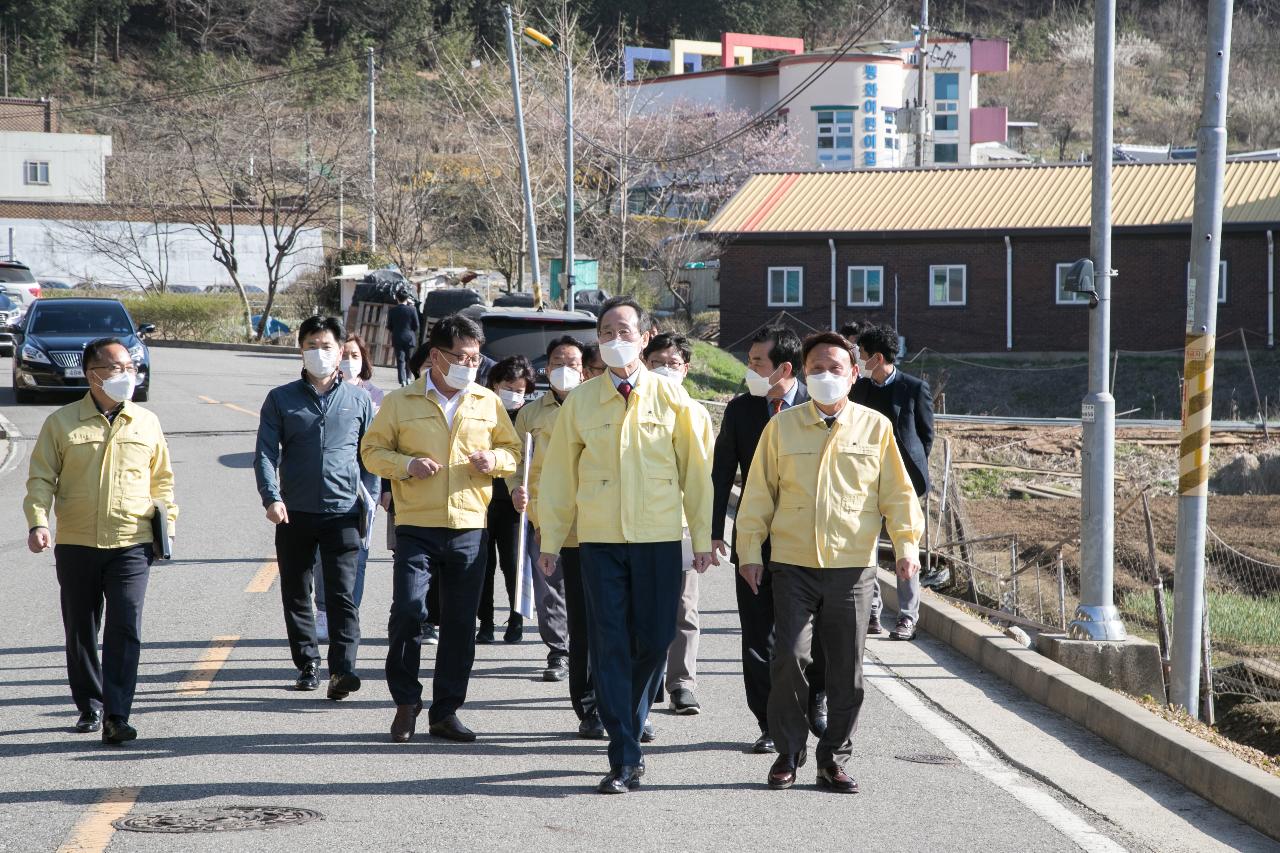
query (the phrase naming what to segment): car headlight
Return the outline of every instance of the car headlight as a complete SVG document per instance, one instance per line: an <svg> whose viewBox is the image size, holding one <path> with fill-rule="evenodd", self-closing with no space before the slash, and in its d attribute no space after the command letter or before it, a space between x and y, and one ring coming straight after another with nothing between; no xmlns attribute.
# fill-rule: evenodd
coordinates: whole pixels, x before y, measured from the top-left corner
<svg viewBox="0 0 1280 853"><path fill-rule="evenodd" d="M145 357L146 353L146 349L144 345L140 344L129 349L129 354L132 360L136 363L141 363Z"/></svg>
<svg viewBox="0 0 1280 853"><path fill-rule="evenodd" d="M48 364L52 363L49 357L33 345L27 344L22 347L22 356L23 360Z"/></svg>

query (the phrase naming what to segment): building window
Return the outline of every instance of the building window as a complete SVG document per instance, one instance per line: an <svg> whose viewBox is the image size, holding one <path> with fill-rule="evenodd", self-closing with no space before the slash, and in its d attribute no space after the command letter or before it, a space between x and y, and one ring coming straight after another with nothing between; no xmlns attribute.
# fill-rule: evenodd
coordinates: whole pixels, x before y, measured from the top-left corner
<svg viewBox="0 0 1280 853"><path fill-rule="evenodd" d="M1056 304L1061 305L1090 304L1089 294L1065 290L1066 277L1073 264L1069 263L1058 263L1056 267Z"/></svg>
<svg viewBox="0 0 1280 853"><path fill-rule="evenodd" d="M934 162L944 164L957 164L959 161L959 148L958 144L952 143L936 143L934 147Z"/></svg>
<svg viewBox="0 0 1280 853"><path fill-rule="evenodd" d="M28 161L24 163L24 183L30 185L49 185L49 163L46 161Z"/></svg>
<svg viewBox="0 0 1280 853"><path fill-rule="evenodd" d="M1227 301L1227 284L1228 280L1227 271L1227 260L1219 260L1219 281L1218 300L1219 304L1225 304ZM1191 283L1191 263L1187 262L1187 298L1189 307L1192 302Z"/></svg>
<svg viewBox="0 0 1280 853"><path fill-rule="evenodd" d="M847 305L851 307L876 307L883 306L884 301L883 288L883 267L873 267L851 266L847 268Z"/></svg>
<svg viewBox="0 0 1280 853"><path fill-rule="evenodd" d="M959 106L959 74L952 72L934 74L934 130L940 132L958 132L959 128L958 120Z"/></svg>
<svg viewBox="0 0 1280 853"><path fill-rule="evenodd" d="M854 142L854 107L817 111L817 160L819 165L835 165L852 166Z"/></svg>
<svg viewBox="0 0 1280 853"><path fill-rule="evenodd" d="M768 271L768 307L797 307L802 305L803 269L799 267L770 267Z"/></svg>
<svg viewBox="0 0 1280 853"><path fill-rule="evenodd" d="M966 304L966 267L962 265L947 265L943 266L930 266L930 306L962 306Z"/></svg>

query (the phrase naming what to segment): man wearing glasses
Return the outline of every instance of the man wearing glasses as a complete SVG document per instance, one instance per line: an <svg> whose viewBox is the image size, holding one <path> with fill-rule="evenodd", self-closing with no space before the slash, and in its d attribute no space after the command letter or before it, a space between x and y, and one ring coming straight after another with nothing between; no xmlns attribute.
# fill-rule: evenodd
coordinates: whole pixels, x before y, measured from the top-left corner
<svg viewBox="0 0 1280 853"><path fill-rule="evenodd" d="M439 587L441 620L429 722L431 735L461 742L475 741L476 735L456 716L466 697L475 651L475 618L484 582L487 516L493 479L515 473L521 455L516 433L499 396L475 382L482 360L483 332L473 320L457 314L440 319L429 333L427 371L414 383L387 395L360 447L367 470L391 481L397 525L386 677L397 710L390 729L393 742L410 741L423 705L419 670L428 585Z"/></svg>
<svg viewBox="0 0 1280 853"><path fill-rule="evenodd" d="M74 729L81 734L101 730L104 743L120 744L138 737L129 720L140 658L142 610L150 566L154 559L152 517L157 510L166 512L170 532L178 514L173 491L174 479L165 437L155 414L130 402L138 375L125 344L115 337L92 340L83 351L82 366L90 387L87 396L56 411L45 421L31 456L24 510L29 528L28 547L39 554L55 543L49 528L50 511L57 517L55 563L60 589L68 674L73 698L81 713ZM98 654L98 631L105 612L102 660Z"/></svg>

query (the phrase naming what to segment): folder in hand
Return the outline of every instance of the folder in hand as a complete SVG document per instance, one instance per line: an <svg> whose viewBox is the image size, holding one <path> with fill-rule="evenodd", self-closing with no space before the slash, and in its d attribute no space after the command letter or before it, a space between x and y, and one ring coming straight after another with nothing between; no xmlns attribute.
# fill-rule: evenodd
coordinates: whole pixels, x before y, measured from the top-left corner
<svg viewBox="0 0 1280 853"><path fill-rule="evenodd" d="M153 506L154 510L151 519L151 524L153 536L153 547L156 558L166 560L172 559L172 541L168 518L168 506L166 502L160 499L153 499Z"/></svg>

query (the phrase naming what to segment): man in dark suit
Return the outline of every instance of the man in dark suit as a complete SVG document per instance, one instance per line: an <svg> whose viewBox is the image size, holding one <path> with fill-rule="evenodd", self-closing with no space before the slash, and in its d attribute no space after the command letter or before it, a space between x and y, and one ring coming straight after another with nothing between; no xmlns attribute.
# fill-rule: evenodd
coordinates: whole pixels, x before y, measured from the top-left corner
<svg viewBox="0 0 1280 853"><path fill-rule="evenodd" d="M409 360L418 344L419 320L418 314L413 305L409 303L409 294L403 290L397 290L396 295L397 304L390 309L387 321L387 327L390 332L392 346L395 354L398 382L402 387L413 381L409 368Z"/></svg>
<svg viewBox="0 0 1280 853"><path fill-rule="evenodd" d="M725 539L726 516L735 477L740 470L745 484L760 437L772 415L810 400L805 386L799 379L802 344L795 332L783 325L762 328L754 337L748 352L747 391L728 403L714 449L712 476L714 488L712 526L713 545L721 557L731 554ZM774 611L771 578L768 567L770 543L764 542L765 569L757 595L740 575L736 575L736 594L742 634L743 675L748 705L762 732L753 745L753 751L763 754L777 751L768 730L767 708L771 685L770 668L774 645ZM815 638L814 659L806 674L810 685L810 725L818 736L825 730L826 712L824 680L825 664ZM735 547L731 559L735 566L740 561Z"/></svg>
<svg viewBox="0 0 1280 853"><path fill-rule="evenodd" d="M861 362L860 377L851 389L850 400L883 414L892 423L895 439L916 493L922 504L929 489L928 459L934 436L933 401L927 381L899 371L895 365L898 348L898 335L891 326L868 325L861 328L856 341ZM914 638L918 616L921 585L940 586L950 579L935 573L929 578L917 574L907 579L898 578L899 616L890 636L894 639L909 640ZM877 584L874 589L869 633L881 633L880 618L882 602Z"/></svg>

